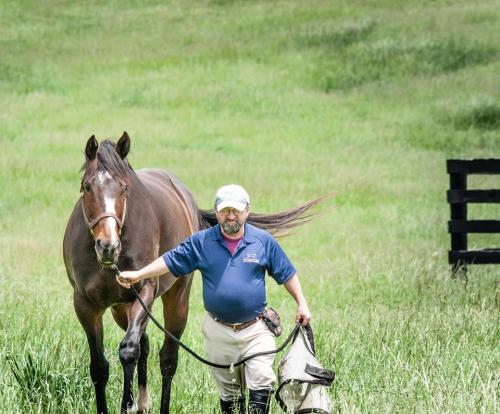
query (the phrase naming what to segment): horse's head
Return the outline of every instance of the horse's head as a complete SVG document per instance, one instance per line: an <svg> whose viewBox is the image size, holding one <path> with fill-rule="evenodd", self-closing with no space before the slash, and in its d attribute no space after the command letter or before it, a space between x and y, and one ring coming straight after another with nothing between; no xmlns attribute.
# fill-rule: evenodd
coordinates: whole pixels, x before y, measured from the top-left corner
<svg viewBox="0 0 500 414"><path fill-rule="evenodd" d="M121 249L121 243L120 238L123 225L126 218L127 188L129 182L128 178L131 168L125 159L130 149L130 138L125 131L116 144L108 140L102 142L100 146L94 136L90 137L86 145L85 152L86 161L81 184L82 202L82 214L92 236L94 240L95 249L99 263L105 267L109 267L117 262Z"/></svg>

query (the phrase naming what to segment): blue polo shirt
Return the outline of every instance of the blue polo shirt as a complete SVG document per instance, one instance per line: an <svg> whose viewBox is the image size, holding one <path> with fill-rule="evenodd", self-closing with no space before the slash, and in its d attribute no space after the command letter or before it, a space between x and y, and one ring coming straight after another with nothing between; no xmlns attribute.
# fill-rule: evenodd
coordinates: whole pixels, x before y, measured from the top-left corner
<svg viewBox="0 0 500 414"><path fill-rule="evenodd" d="M176 277L188 274L197 269L201 271L203 283L203 297L205 309L216 317L226 322L233 323L240 323L248 321L259 315L266 307L265 271L279 284L283 284L295 274L296 270L274 238L267 232L247 223L243 238L232 256L225 243L221 232L220 225L195 233L175 248L163 254L163 258L170 272Z"/></svg>

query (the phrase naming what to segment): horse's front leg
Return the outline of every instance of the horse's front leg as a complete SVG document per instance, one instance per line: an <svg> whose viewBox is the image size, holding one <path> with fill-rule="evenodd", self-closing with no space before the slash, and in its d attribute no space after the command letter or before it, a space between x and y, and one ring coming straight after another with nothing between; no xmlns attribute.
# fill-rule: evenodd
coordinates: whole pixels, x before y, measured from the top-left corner
<svg viewBox="0 0 500 414"><path fill-rule="evenodd" d="M137 299L132 304L128 313L128 324L125 336L120 344L119 352L119 356L124 372L124 382L123 395L121 405L121 413L127 413L136 412L138 407L134 404L133 395L133 383L134 373L141 354L141 345L148 348L147 336L143 336L148 320L148 316ZM151 309L154 299L154 287L150 284L145 284L139 294L141 298L148 308ZM140 369L139 376L139 386L146 386L144 372ZM145 365L141 363L141 368Z"/></svg>
<svg viewBox="0 0 500 414"><path fill-rule="evenodd" d="M80 322L86 333L90 352L90 374L94 385L96 398L97 414L107 414L107 407L105 391L109 376L109 364L104 355L103 338L103 331L102 318L103 310L95 309L87 299L82 295L75 291L73 295L75 311Z"/></svg>

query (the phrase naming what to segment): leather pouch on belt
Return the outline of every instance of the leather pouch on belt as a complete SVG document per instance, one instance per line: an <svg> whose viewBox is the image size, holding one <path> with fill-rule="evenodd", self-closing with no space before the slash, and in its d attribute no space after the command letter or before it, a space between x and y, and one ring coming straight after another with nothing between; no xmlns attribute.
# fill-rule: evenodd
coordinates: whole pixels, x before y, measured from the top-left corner
<svg viewBox="0 0 500 414"><path fill-rule="evenodd" d="M263 312L262 317L268 328L276 337L280 336L282 331L281 329L281 325L280 318L277 312L272 308L268 308Z"/></svg>

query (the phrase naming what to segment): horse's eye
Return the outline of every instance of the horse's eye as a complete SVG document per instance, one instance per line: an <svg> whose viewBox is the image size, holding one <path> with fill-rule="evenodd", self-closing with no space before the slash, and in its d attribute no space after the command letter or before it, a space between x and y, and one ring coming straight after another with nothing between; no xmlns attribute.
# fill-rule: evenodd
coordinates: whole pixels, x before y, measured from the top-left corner
<svg viewBox="0 0 500 414"><path fill-rule="evenodd" d="M84 193L85 192L87 193L90 192L90 185L88 183L84 183L83 186Z"/></svg>
<svg viewBox="0 0 500 414"><path fill-rule="evenodd" d="M128 185L124 185L122 188L122 194L125 194L127 190L128 187L126 186Z"/></svg>

